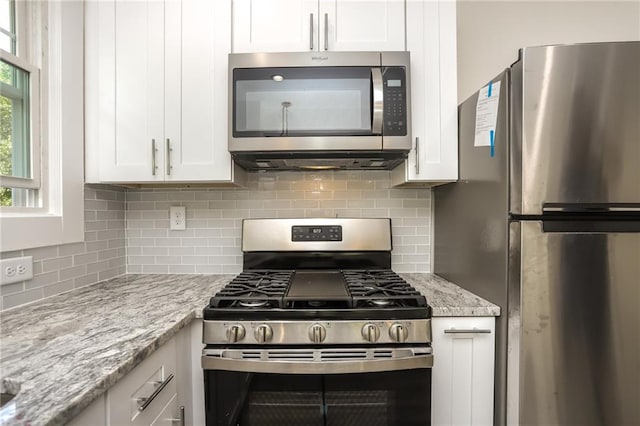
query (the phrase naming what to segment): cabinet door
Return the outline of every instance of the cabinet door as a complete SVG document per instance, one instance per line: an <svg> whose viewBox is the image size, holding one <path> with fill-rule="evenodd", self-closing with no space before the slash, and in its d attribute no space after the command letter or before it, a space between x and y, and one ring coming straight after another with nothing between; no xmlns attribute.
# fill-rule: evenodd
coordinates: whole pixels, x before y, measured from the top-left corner
<svg viewBox="0 0 640 426"><path fill-rule="evenodd" d="M165 99L164 130L165 179L175 181L229 181L231 177L231 158L227 148L228 71L227 58L231 45L231 2L215 2L208 0L167 0L165 4L166 16Z"/></svg>
<svg viewBox="0 0 640 426"><path fill-rule="evenodd" d="M318 0L233 0L233 53L254 52L299 52L313 50L318 50Z"/></svg>
<svg viewBox="0 0 640 426"><path fill-rule="evenodd" d="M495 337L495 319L491 317L438 317L432 319L434 362L432 373L432 425L493 425L494 369Z"/></svg>
<svg viewBox="0 0 640 426"><path fill-rule="evenodd" d="M394 170L392 177L394 185L415 182L425 182L434 185L455 181L458 177L456 49L456 2L442 1L423 1L408 0L407 5L407 48L411 55L411 98L413 147L406 162Z"/></svg>
<svg viewBox="0 0 640 426"><path fill-rule="evenodd" d="M112 20L114 30L100 37L112 37L113 47L109 46L108 52L112 55L113 62L103 64L113 68L113 74L105 76L111 80L104 82L104 88L113 92L113 98L92 113L113 115L113 131L110 138L102 139L100 149L100 176L102 181L123 182L139 182L163 180L163 153L164 57L164 6L163 2L127 1L103 2L106 15L99 17L107 21ZM114 108L106 112L101 107ZM110 23L104 21L104 28ZM110 40L105 40L105 44L110 44Z"/></svg>
<svg viewBox="0 0 640 426"><path fill-rule="evenodd" d="M405 51L405 0L320 0L320 19L319 50L342 51Z"/></svg>

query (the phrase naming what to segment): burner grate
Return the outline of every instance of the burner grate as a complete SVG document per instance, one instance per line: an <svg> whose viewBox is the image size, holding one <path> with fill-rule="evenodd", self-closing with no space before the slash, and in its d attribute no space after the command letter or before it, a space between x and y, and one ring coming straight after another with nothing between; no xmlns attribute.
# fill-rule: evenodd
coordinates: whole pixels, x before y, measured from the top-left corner
<svg viewBox="0 0 640 426"><path fill-rule="evenodd" d="M402 278L394 272L390 270L344 270L343 275L349 291L353 299L353 305L355 308L364 307L370 308L405 307L422 307L427 306L426 299L416 290Z"/></svg>
<svg viewBox="0 0 640 426"><path fill-rule="evenodd" d="M211 299L210 306L215 307L235 307L248 309L255 308L280 308L284 306L283 298L288 288L293 275L293 271L287 270L254 270L250 271L244 271L237 276Z"/></svg>

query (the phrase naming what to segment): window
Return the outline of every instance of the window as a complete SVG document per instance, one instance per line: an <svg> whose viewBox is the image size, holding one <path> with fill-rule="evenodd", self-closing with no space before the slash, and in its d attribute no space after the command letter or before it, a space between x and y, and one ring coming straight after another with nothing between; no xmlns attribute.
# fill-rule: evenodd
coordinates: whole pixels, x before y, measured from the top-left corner
<svg viewBox="0 0 640 426"><path fill-rule="evenodd" d="M83 241L84 233L84 156L83 143L84 127L83 100L84 0L0 0L0 70L4 73L0 82L1 98L4 107L0 135L4 139L3 168L0 172L0 188L8 205L0 205L0 251L4 252Z"/></svg>
<svg viewBox="0 0 640 426"><path fill-rule="evenodd" d="M30 45L38 31L30 31L26 3L13 0L0 0L0 207L25 207L32 208L41 206L40 181L40 124L39 120L40 100L40 77L38 68L32 64L30 56Z"/></svg>

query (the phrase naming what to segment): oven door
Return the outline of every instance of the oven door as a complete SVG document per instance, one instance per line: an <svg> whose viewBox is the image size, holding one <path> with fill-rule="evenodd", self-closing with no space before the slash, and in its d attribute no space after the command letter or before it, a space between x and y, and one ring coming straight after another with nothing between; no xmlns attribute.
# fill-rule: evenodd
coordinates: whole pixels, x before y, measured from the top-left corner
<svg viewBox="0 0 640 426"><path fill-rule="evenodd" d="M430 348L338 348L317 350L311 349L260 349L256 350L238 349L205 349L202 358L204 371L207 426L220 425L345 425L362 426L385 425L429 425L431 414L431 368L433 361Z"/></svg>

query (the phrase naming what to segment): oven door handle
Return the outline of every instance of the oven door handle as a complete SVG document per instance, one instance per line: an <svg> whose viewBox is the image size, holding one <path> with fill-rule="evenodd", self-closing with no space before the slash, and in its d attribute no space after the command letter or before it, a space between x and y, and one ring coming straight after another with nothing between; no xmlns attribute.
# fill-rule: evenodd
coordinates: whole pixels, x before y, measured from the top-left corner
<svg viewBox="0 0 640 426"><path fill-rule="evenodd" d="M372 133L375 135L382 135L383 122L384 100L382 68L372 68L371 73L373 94L372 107L373 111L372 116Z"/></svg>
<svg viewBox="0 0 640 426"><path fill-rule="evenodd" d="M224 358L204 355L201 362L204 370L217 370L258 373L293 374L339 374L379 372L429 368L433 367L433 355L426 354L403 358L389 359L334 361L283 361L269 360Z"/></svg>

